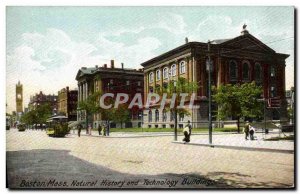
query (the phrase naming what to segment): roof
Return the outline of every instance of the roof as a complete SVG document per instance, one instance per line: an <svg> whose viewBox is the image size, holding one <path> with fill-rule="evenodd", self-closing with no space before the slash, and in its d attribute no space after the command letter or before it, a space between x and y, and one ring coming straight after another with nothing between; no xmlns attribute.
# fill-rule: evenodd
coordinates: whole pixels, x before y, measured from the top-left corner
<svg viewBox="0 0 300 194"><path fill-rule="evenodd" d="M177 52L183 51L183 50L198 46L203 45L207 44L206 43L198 42L190 42L186 43L169 51L149 60L142 63L141 62L141 66L145 67L146 66L149 64L154 62L162 58L165 58L172 55Z"/></svg>
<svg viewBox="0 0 300 194"><path fill-rule="evenodd" d="M86 68L88 67L82 67L80 70L83 72L81 73L88 74L92 74L96 69L96 67L92 67Z"/></svg>
<svg viewBox="0 0 300 194"><path fill-rule="evenodd" d="M264 50L271 53L277 54L277 56L283 56L281 57L286 58L290 55L279 53L277 53L271 48L255 37L249 33L245 33L247 34L240 35L233 38L225 39L218 39L211 41L211 44L218 45L226 47L227 46L231 46L237 42L240 41L249 40L258 47L259 47ZM182 51L186 49L194 47L199 46L207 45L207 43L199 42L189 42L187 43L182 45L164 53L160 55L142 63L141 62L141 66L145 67L163 59L173 55ZM249 46L249 48L251 47L253 46Z"/></svg>
<svg viewBox="0 0 300 194"><path fill-rule="evenodd" d="M143 72L142 70L127 68L122 68L100 67L92 67L86 68L88 67L82 67L82 68L78 70L78 72L76 76L76 80L78 80L80 76L81 77L85 75L90 75L98 73L96 72L114 73L131 74L139 75L143 76Z"/></svg>
<svg viewBox="0 0 300 194"><path fill-rule="evenodd" d="M211 40L211 44L221 44L230 40L232 39L217 39L212 41Z"/></svg>

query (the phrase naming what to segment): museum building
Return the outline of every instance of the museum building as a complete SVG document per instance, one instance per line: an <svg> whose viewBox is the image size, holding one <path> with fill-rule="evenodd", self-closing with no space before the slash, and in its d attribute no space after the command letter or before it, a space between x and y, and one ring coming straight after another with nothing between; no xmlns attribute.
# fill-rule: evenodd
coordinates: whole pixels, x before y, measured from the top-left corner
<svg viewBox="0 0 300 194"><path fill-rule="evenodd" d="M143 69L138 69L124 68L124 64L121 62L121 68L115 67L114 60L111 60L110 68L105 63L101 68L100 66L90 67L82 67L78 71L76 78L78 85L78 105L81 101L85 101L88 97L96 92L100 92L103 94L107 93L111 93L115 96L120 93L128 94L129 97L128 102L130 102L134 97L136 93L140 93L143 99ZM142 123L142 116L143 112L142 107L134 106L129 110L129 122L122 123L123 127L129 128L132 127L141 127ZM100 113L89 115L89 121L88 125L92 126L93 128L97 128L99 124L102 124L106 122L102 117L103 116ZM85 110L77 108L77 121L85 122L86 114ZM111 128L121 128L120 123L111 122L110 124Z"/></svg>
<svg viewBox="0 0 300 194"><path fill-rule="evenodd" d="M285 81L285 70L287 54L278 53L249 33L245 24L240 35L231 39L221 39L210 41L210 52L208 52L208 43L196 42L189 42L187 38L185 44L171 50L147 61L141 64L144 68L144 99L150 93L155 93L158 88L164 87L171 81L177 80L181 76L191 82L197 82L198 86L196 93L196 97L195 104L199 105L199 108L194 108L189 110L191 114L188 116L182 115L178 115L178 127L181 128L189 120L194 122L194 127L202 127L201 123L207 123L208 119L208 72L206 66L209 54L211 58L212 70L211 75L212 77L211 84L217 87L223 84L241 84L254 81L263 88L263 94L261 98L265 101L266 107L266 118L269 120L282 120L286 118ZM165 109L160 109L154 105L144 110L144 127L148 127L165 128L174 127L174 113ZM217 110L217 105L213 104L213 109ZM228 118L228 120L233 120L236 118Z"/></svg>

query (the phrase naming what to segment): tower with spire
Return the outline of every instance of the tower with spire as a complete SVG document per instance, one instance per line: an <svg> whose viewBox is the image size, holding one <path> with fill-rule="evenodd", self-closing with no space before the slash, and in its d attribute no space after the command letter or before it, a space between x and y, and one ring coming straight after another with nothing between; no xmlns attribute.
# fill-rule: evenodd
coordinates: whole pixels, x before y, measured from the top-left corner
<svg viewBox="0 0 300 194"><path fill-rule="evenodd" d="M22 114L23 110L23 86L20 82L19 80L17 85L16 83L16 110L17 114Z"/></svg>

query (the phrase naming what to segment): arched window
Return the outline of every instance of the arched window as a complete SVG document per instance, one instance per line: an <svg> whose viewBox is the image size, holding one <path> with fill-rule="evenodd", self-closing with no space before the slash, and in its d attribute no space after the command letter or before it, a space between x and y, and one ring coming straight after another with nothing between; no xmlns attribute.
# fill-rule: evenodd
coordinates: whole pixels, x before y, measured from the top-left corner
<svg viewBox="0 0 300 194"><path fill-rule="evenodd" d="M148 115L148 122L152 122L152 112L153 111L149 110Z"/></svg>
<svg viewBox="0 0 300 194"><path fill-rule="evenodd" d="M262 69L260 64L258 63L256 63L254 68L255 76L254 74L255 78L256 83L257 82L261 82L262 80Z"/></svg>
<svg viewBox="0 0 300 194"><path fill-rule="evenodd" d="M168 79L169 75L169 71L168 67L165 67L163 70L163 79Z"/></svg>
<svg viewBox="0 0 300 194"><path fill-rule="evenodd" d="M171 76L176 76L176 64L173 64L171 67Z"/></svg>
<svg viewBox="0 0 300 194"><path fill-rule="evenodd" d="M238 71L237 70L237 65L236 61L232 61L234 60L230 61L230 67L229 65L230 69L230 80L234 80L233 81L237 80Z"/></svg>
<svg viewBox="0 0 300 194"><path fill-rule="evenodd" d="M249 80L250 76L250 70L249 72L250 67L248 66L250 66L249 62L245 61L244 63L243 61L242 72L243 80Z"/></svg>
<svg viewBox="0 0 300 194"><path fill-rule="evenodd" d="M271 77L275 77L276 74L275 67L272 65L270 69L270 75Z"/></svg>
<svg viewBox="0 0 300 194"><path fill-rule="evenodd" d="M161 72L162 71L158 70L156 72L156 79L157 81L160 80L161 76Z"/></svg>
<svg viewBox="0 0 300 194"><path fill-rule="evenodd" d="M167 114L166 109L163 109L163 122L166 122L167 120Z"/></svg>
<svg viewBox="0 0 300 194"><path fill-rule="evenodd" d="M159 120L159 110L157 108L155 111L155 122L158 122Z"/></svg>
<svg viewBox="0 0 300 194"><path fill-rule="evenodd" d="M180 69L180 74L184 74L186 71L186 62L185 61L181 61L180 63L180 67L179 71Z"/></svg>
<svg viewBox="0 0 300 194"><path fill-rule="evenodd" d="M152 71L149 75L149 83L152 83L154 80L154 73Z"/></svg>

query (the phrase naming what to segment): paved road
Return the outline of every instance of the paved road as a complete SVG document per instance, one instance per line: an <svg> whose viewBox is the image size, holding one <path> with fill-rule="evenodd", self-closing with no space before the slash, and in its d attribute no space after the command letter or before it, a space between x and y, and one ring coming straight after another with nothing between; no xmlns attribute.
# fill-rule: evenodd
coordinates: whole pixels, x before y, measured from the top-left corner
<svg viewBox="0 0 300 194"><path fill-rule="evenodd" d="M171 143L174 137L170 136L135 138L109 138L84 136L80 137L73 135L63 138L50 138L44 132L36 131L17 132L17 130L13 129L7 132L7 176L9 188L207 188L226 188L267 187L271 188L278 187L292 187L294 182L294 154L247 151L184 145Z"/></svg>

